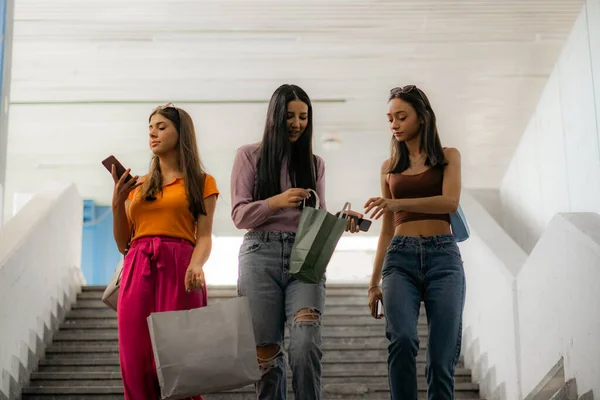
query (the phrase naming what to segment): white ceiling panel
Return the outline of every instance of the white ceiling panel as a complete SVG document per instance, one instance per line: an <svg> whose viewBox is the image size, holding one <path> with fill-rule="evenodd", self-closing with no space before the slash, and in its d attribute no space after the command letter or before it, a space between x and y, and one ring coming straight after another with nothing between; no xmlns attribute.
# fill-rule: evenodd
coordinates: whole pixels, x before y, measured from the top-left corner
<svg viewBox="0 0 600 400"><path fill-rule="evenodd" d="M388 151L389 135L385 113L387 92L393 86L415 83L427 92L436 111L443 144L458 147L463 155L463 184L470 188L497 187L583 2L579 0L423 0L415 1L353 0L258 1L211 0L16 0L7 186L8 193L33 191L42 181L59 177L76 181L83 196L106 204L110 198L111 182L98 162L108 154L114 154L142 174L148 165L146 127L148 114L155 105L172 101L191 113L197 125L201 154L208 170L216 176L224 197L219 205L217 230L221 235L235 232L229 218L229 174L236 147L260 139L268 100L274 89L282 83L296 83L305 88L315 103L315 146L327 163L328 201L333 208L341 207L347 199L358 205L379 192L378 170ZM326 152L320 141L333 132L342 138L341 148Z"/></svg>

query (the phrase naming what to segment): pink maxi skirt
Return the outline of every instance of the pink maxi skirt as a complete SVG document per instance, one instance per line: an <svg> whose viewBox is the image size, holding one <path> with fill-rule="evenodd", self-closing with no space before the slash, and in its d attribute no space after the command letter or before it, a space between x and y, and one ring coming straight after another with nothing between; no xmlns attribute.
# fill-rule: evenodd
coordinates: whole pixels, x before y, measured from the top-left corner
<svg viewBox="0 0 600 400"><path fill-rule="evenodd" d="M143 237L133 242L125 259L119 293L118 309L117 313L120 365L126 400L160 400L160 389L157 376L147 321L147 317L153 312L172 311L203 307L207 305L206 288L186 294L184 279L194 248L187 240L158 236L156 237ZM201 400L202 396L194 396L190 400Z"/></svg>

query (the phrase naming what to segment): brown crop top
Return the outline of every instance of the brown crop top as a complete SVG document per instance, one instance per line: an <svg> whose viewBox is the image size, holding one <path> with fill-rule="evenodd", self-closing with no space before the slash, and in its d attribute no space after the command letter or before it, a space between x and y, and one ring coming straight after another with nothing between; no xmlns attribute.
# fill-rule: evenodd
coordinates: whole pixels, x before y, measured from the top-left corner
<svg viewBox="0 0 600 400"><path fill-rule="evenodd" d="M442 167L432 167L422 173L414 175L408 175L397 173L387 175L387 181L393 199L420 198L442 195L443 179L443 171ZM437 220L450 221L449 214L434 214L400 211L394 213L395 221L395 226L411 221L426 220Z"/></svg>

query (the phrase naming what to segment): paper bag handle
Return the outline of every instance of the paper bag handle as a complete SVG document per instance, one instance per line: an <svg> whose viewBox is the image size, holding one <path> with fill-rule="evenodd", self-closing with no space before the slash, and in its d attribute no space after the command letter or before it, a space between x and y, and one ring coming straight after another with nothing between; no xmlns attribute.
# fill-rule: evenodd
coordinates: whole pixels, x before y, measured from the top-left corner
<svg viewBox="0 0 600 400"><path fill-rule="evenodd" d="M205 296L204 289L204 285L201 289L189 290L185 290L185 310L190 310L189 304L189 300L190 292L201 291L203 296ZM208 304L204 305L207 306Z"/></svg>
<svg viewBox="0 0 600 400"><path fill-rule="evenodd" d="M351 203L347 201L339 214L338 218L343 219L344 219L349 216L348 210L349 212L351 209Z"/></svg>
<svg viewBox="0 0 600 400"><path fill-rule="evenodd" d="M308 192L312 192L312 193L315 197L316 200L315 209L320 209L320 199L316 191L312 189L307 189ZM304 199L303 202L303 207L307 206L306 205L306 199Z"/></svg>

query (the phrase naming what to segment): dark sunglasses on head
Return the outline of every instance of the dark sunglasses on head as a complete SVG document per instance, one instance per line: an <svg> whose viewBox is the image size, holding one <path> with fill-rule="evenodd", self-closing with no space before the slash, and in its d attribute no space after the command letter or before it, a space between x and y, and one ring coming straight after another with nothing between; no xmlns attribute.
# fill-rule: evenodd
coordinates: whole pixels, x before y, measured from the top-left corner
<svg viewBox="0 0 600 400"><path fill-rule="evenodd" d="M413 91L413 90L416 91L419 96L424 103L428 106L430 106L429 102L426 100L421 91L421 90L416 87L416 85L407 85L402 87L398 87L391 89L390 93L394 95L400 93L407 94Z"/></svg>

